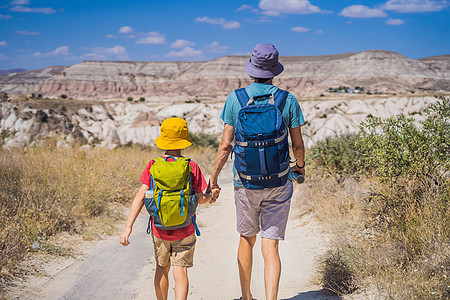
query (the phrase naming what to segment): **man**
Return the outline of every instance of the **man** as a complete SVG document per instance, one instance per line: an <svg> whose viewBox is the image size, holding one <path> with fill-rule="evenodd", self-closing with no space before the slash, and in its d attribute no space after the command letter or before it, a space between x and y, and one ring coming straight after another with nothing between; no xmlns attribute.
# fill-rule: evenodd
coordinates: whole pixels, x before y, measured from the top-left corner
<svg viewBox="0 0 450 300"><path fill-rule="evenodd" d="M250 189L244 187L235 168L233 168L237 222L237 229L240 234L240 239L238 251L238 263L242 295L242 300L252 299L252 294L250 288L252 268L252 255L257 233L261 230L261 248L264 260L264 275L266 299L277 299L278 290L281 271L281 263L278 250L279 240L283 240L285 232L293 189L292 182L293 176L292 171L304 175L304 145L300 126L305 122L301 109L295 96L289 93L280 107L282 118L291 138L293 154L297 163L289 171L288 180L284 185L276 187L263 189ZM274 94L279 89L272 84L273 78L281 73L284 68L278 61L278 51L272 44L258 44L253 48L250 61L243 66L245 71L255 82L244 88L249 97L253 97L268 94ZM239 112L242 107L234 90L227 98L221 117L224 122L224 129L210 181L211 188L218 188L218 177L232 150L232 143L235 137L235 133Z"/></svg>

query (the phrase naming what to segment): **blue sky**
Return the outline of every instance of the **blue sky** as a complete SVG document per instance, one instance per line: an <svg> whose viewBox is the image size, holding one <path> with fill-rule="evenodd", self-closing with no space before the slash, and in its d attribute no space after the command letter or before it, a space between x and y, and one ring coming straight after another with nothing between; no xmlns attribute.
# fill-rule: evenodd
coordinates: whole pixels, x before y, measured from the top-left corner
<svg viewBox="0 0 450 300"><path fill-rule="evenodd" d="M380 49L394 51L415 59L435 55L450 54L450 2L438 0L384 0L374 1L352 0L337 1L333 0L236 0L216 1L194 0L125 1L113 0L67 0L63 1L49 0L0 0L0 69L20 68L38 69L53 65L71 65L87 60L125 60L148 61L171 60L208 60L225 55L248 54L256 43L272 43L277 47L281 56L337 54L347 52L358 52L370 49Z"/></svg>

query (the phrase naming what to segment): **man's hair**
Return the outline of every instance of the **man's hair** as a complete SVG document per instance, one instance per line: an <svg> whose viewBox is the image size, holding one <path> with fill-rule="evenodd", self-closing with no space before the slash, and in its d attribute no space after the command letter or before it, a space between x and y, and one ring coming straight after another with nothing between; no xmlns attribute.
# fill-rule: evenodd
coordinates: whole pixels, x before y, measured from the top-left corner
<svg viewBox="0 0 450 300"><path fill-rule="evenodd" d="M264 83L268 81L274 77L270 78L257 78L249 76L257 83Z"/></svg>

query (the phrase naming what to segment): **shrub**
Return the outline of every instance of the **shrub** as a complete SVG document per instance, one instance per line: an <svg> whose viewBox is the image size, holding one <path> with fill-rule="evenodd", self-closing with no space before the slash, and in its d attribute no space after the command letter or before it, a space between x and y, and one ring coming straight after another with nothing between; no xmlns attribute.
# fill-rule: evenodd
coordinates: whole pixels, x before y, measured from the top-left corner
<svg viewBox="0 0 450 300"><path fill-rule="evenodd" d="M359 137L357 134L350 134L334 137L329 137L322 141L320 141L314 146L310 148L307 156L314 166L324 168L330 173L353 174L359 170L361 165L360 154L357 150L356 142Z"/></svg>
<svg viewBox="0 0 450 300"><path fill-rule="evenodd" d="M8 128L3 128L0 133L0 147L4 145L10 138L15 137L13 136L17 133L14 131L12 131Z"/></svg>
<svg viewBox="0 0 450 300"><path fill-rule="evenodd" d="M64 94L63 94L59 97L62 99L66 99L68 96Z"/></svg>
<svg viewBox="0 0 450 300"><path fill-rule="evenodd" d="M127 97L127 101L131 101L129 102L133 101L133 97Z"/></svg>
<svg viewBox="0 0 450 300"><path fill-rule="evenodd" d="M319 166L325 167L332 166L339 170L345 170L345 166L339 166L338 162L352 162L350 169L367 173L369 193L364 198L364 209L352 213L361 215L361 227L354 227L360 232L356 235L354 229L343 238L345 244L349 245L357 243L365 256L361 259L347 259L346 252L332 251L329 260L325 260L325 265L329 265L334 274L354 274L348 270L364 270L358 273L357 283L368 277L380 294L380 298L399 299L422 298L446 299L450 297L450 290L447 277L450 269L450 134L450 102L448 98L441 98L426 111L426 120L419 122L402 115L386 119L369 118L361 124L361 134L348 144L342 142L345 138L337 138L339 147L329 142L318 145L314 153ZM341 286L331 288L337 291L347 292L344 279ZM323 269L322 273L325 285L329 270ZM343 221L342 226L348 226L348 222Z"/></svg>
<svg viewBox="0 0 450 300"><path fill-rule="evenodd" d="M219 142L218 138L214 135L212 134L200 133L196 134L191 132L190 137L193 141L194 142L194 146L207 147L211 147L216 148L219 146Z"/></svg>
<svg viewBox="0 0 450 300"><path fill-rule="evenodd" d="M144 102L146 99L144 97L140 97L139 100L140 102Z"/></svg>
<svg viewBox="0 0 450 300"><path fill-rule="evenodd" d="M356 272L354 268L355 260L356 259L349 254L350 249L346 251L339 250L335 251L329 251L325 254L325 258L322 264L322 280L325 288L339 295L353 293L358 287L356 280Z"/></svg>

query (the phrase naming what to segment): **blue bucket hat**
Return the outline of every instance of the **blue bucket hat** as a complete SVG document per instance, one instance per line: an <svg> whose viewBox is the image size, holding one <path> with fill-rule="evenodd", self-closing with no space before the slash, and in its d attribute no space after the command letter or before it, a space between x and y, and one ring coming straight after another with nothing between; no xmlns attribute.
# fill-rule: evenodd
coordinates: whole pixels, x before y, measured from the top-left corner
<svg viewBox="0 0 450 300"><path fill-rule="evenodd" d="M278 58L279 54L277 50L273 45L265 43L256 45L253 49L250 60L244 65L244 69L247 74L254 78L272 78L280 74L284 69L283 65L278 62Z"/></svg>

